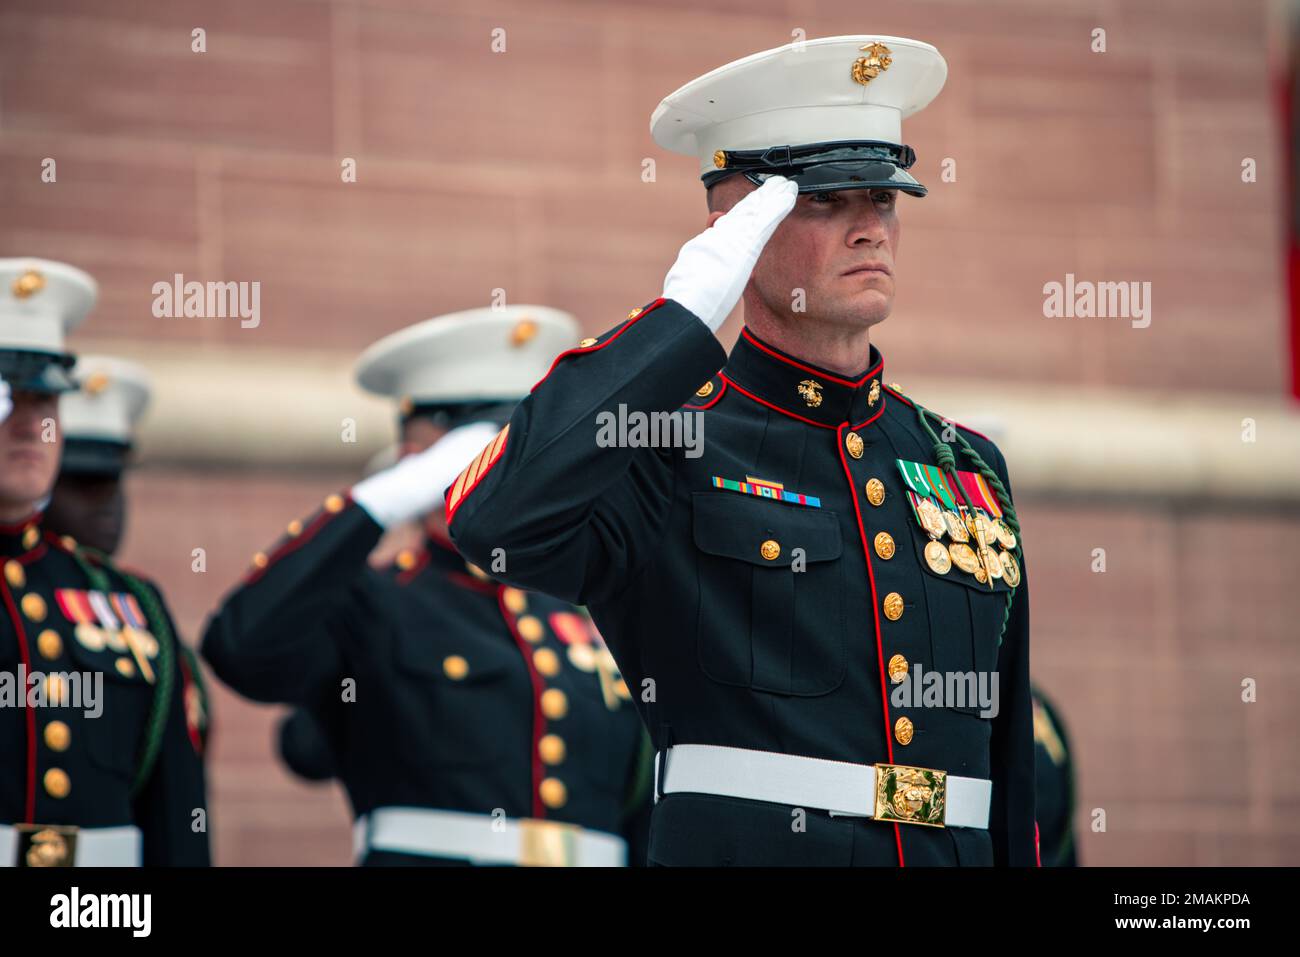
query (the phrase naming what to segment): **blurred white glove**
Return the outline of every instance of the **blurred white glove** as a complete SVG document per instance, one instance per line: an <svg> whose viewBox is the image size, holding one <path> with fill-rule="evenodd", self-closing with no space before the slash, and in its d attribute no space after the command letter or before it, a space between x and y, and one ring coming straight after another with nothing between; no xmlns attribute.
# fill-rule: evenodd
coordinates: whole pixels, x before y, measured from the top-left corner
<svg viewBox="0 0 1300 957"><path fill-rule="evenodd" d="M11 396L11 388L7 381L0 375L0 424L4 424L13 407Z"/></svg>
<svg viewBox="0 0 1300 957"><path fill-rule="evenodd" d="M498 433L501 427L489 422L480 422L460 427L449 432L428 449L404 458L395 465L360 481L351 490L352 497L377 523L386 528L416 518L443 506L443 492Z"/></svg>
<svg viewBox="0 0 1300 957"><path fill-rule="evenodd" d="M739 202L708 228L681 247L677 259L665 278L663 298L674 300L696 315L714 332L718 330L739 300L763 249L777 227L794 206L798 190L797 184L783 177L773 176Z"/></svg>

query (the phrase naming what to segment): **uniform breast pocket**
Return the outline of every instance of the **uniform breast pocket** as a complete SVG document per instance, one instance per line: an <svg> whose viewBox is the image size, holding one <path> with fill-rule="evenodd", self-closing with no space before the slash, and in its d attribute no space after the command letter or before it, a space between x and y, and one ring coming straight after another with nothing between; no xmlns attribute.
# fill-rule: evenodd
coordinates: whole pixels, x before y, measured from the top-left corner
<svg viewBox="0 0 1300 957"><path fill-rule="evenodd" d="M447 643L400 633L395 638L394 658L401 684L389 690L397 702L398 720L409 723L412 731L419 729L411 751L439 767L470 767L493 763L500 758L511 736L504 730L515 699L529 696L526 669L516 649L502 643L502 648L472 647L453 647Z"/></svg>
<svg viewBox="0 0 1300 957"><path fill-rule="evenodd" d="M85 752L89 760L103 770L129 781L134 775L156 685L146 680L131 653L115 653L111 649L96 651L85 648L80 642L73 640L66 645L74 662L82 689L82 709L85 720L78 723L85 738ZM157 680L160 661L155 657L146 659ZM93 705L86 696L89 681L98 698Z"/></svg>
<svg viewBox="0 0 1300 957"><path fill-rule="evenodd" d="M845 672L845 581L840 558L842 545L838 516L833 512L723 492L699 492L693 494L693 533L699 570L700 610L697 630L699 660L704 673L717 682L787 695L814 696L829 693L842 683Z"/></svg>
<svg viewBox="0 0 1300 957"><path fill-rule="evenodd" d="M962 713L979 714L985 711L988 695L993 694L992 675L997 670L999 639L1011 589L1004 578L994 578L992 587L955 563L945 563L949 569L941 574L926 557L925 549L931 540L918 528L913 528L917 560L924 574L924 584L929 621L932 668L946 675L955 674L970 675L958 685L966 690L967 703L960 705L949 702L949 707ZM946 535L942 542L945 547L952 544ZM976 699L970 700L973 691Z"/></svg>

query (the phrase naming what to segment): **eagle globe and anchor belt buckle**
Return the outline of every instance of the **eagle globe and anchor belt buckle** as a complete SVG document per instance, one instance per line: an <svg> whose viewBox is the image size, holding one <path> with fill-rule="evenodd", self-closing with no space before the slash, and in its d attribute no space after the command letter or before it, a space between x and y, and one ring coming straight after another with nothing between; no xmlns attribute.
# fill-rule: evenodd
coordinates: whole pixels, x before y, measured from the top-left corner
<svg viewBox="0 0 1300 957"><path fill-rule="evenodd" d="M883 821L945 827L947 773L943 771L892 764L875 764L875 798L873 819Z"/></svg>

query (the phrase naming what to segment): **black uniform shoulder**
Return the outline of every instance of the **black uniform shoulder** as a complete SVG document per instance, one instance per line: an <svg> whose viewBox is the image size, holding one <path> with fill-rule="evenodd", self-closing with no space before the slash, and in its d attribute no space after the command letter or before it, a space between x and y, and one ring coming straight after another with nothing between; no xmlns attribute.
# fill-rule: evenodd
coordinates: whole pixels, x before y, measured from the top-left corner
<svg viewBox="0 0 1300 957"><path fill-rule="evenodd" d="M926 432L919 422L922 408L929 424L939 437L953 447L958 469L966 471L978 471L974 459L962 451L963 445L969 445L996 473L1004 483L1008 483L1008 475L1005 457L995 442L984 434L950 418L901 391L896 382L885 386L885 390L891 400L890 409L899 420L920 432ZM945 429L951 429L950 434L945 434Z"/></svg>

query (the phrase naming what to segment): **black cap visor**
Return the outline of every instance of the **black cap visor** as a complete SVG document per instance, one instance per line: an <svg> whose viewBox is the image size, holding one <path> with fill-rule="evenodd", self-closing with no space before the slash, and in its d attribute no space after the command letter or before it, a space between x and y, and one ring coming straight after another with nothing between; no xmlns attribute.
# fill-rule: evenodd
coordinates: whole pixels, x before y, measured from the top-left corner
<svg viewBox="0 0 1300 957"><path fill-rule="evenodd" d="M703 174L702 179L707 187L735 173L742 173L757 186L775 174L796 181L799 193L806 194L855 189L894 189L919 197L926 195L927 189L906 171L915 162L915 153L909 146L875 141L857 141L775 147L763 150L720 151L726 166Z"/></svg>

